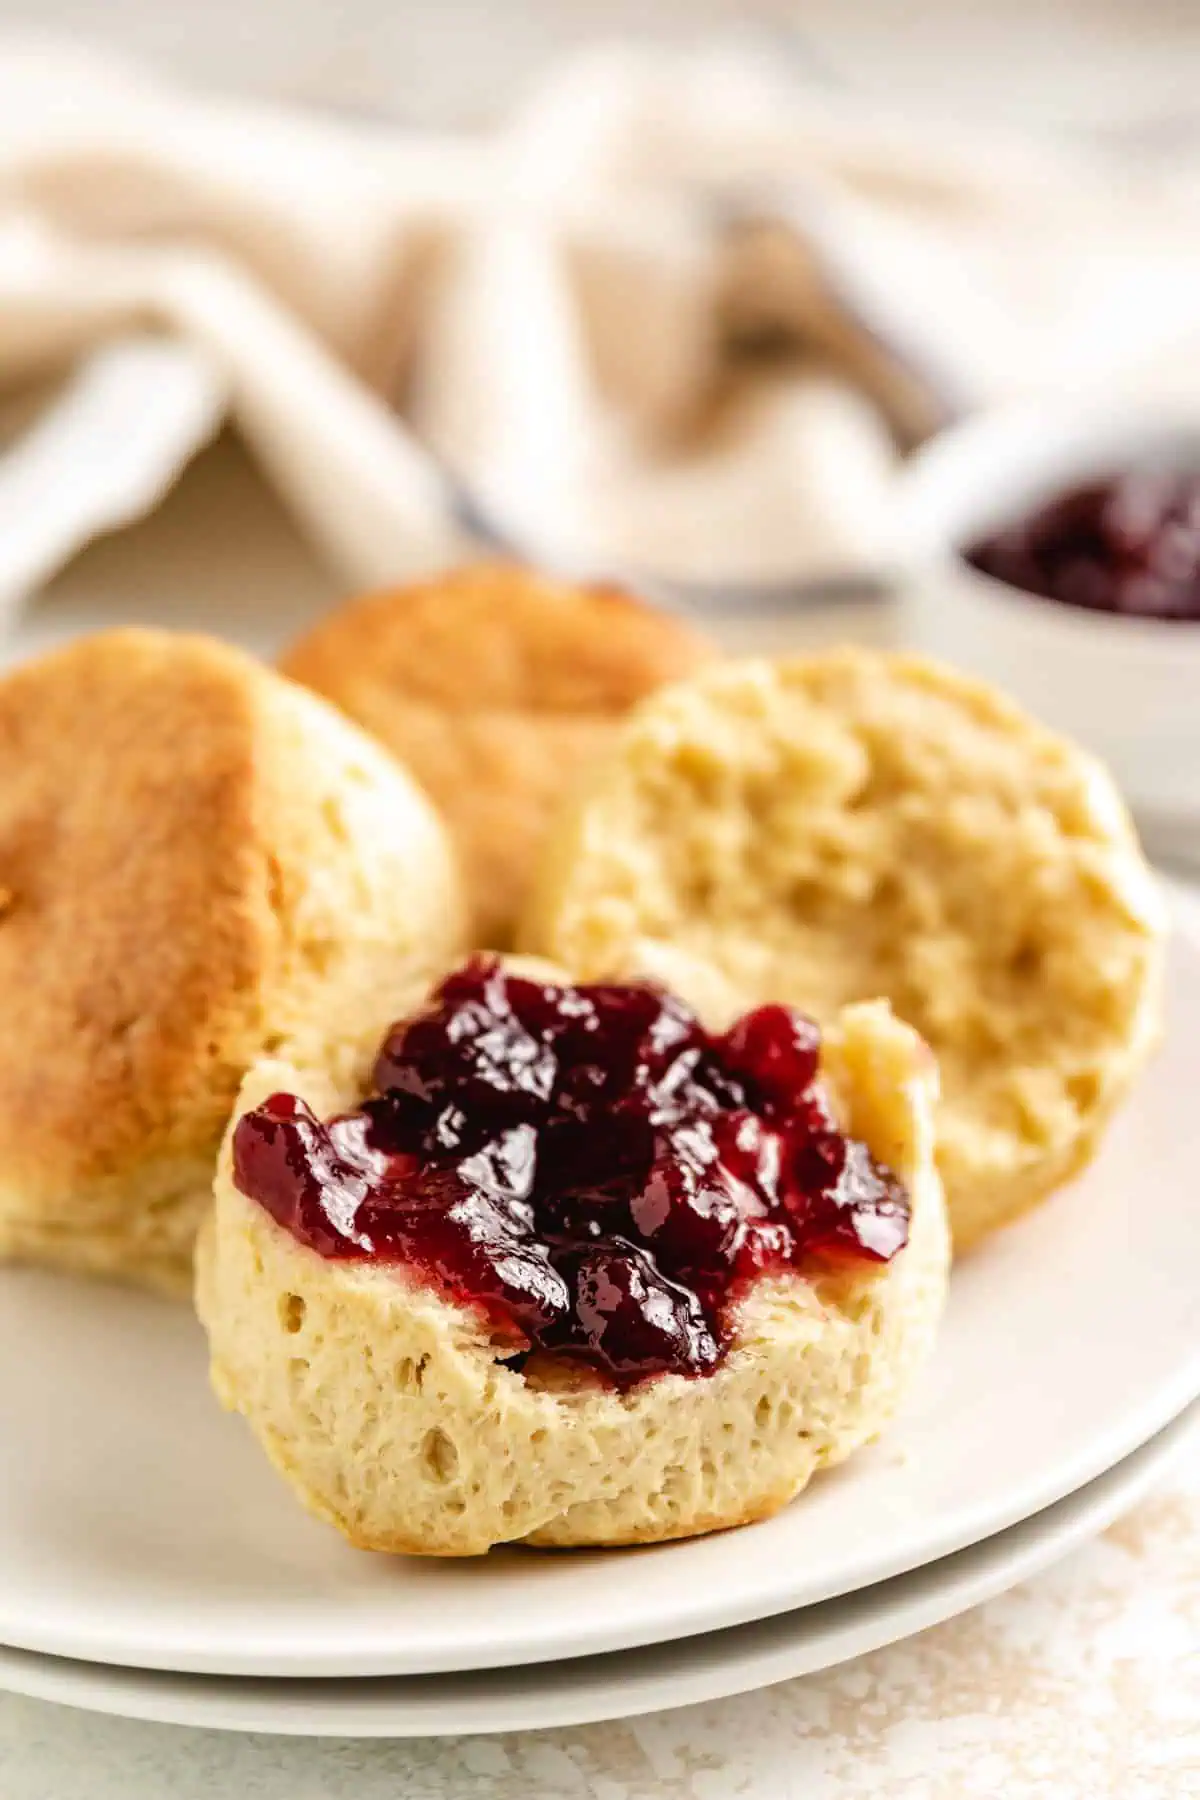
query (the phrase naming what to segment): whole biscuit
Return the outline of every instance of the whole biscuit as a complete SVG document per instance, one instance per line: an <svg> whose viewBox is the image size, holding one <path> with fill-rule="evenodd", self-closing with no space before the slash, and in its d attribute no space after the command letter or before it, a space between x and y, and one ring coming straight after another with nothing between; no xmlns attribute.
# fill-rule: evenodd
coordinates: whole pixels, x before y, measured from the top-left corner
<svg viewBox="0 0 1200 1800"><path fill-rule="evenodd" d="M203 638L130 630L84 639L0 680L0 977L6 1016L0 1040L0 1256L111 1274L186 1293L194 1234L207 1203L221 1135L246 1067L269 1050L351 1071L365 1065L382 1027L461 946L463 914L446 834L423 795L378 746L323 703L233 649Z"/></svg>
<svg viewBox="0 0 1200 1800"><path fill-rule="evenodd" d="M882 994L931 1044L940 1061L939 1160L958 1249L1040 1200L1084 1164L1150 1050L1158 1028L1164 926L1161 900L1113 782L1092 758L1037 724L987 686L915 657L848 649L806 658L721 665L649 701L630 718L548 847L521 934L524 946L568 964L582 979L611 968L651 966L665 951L711 960L742 998L785 998L829 1019L843 1005Z"/></svg>
<svg viewBox="0 0 1200 1800"><path fill-rule="evenodd" d="M325 696L384 743L416 775L448 822L461 857L477 942L495 947L508 943L546 827L575 780L609 741L615 722L654 688L694 671L715 653L693 629L613 588L579 586L500 563L465 567L429 581L357 599L341 607L297 642L280 661L283 672Z"/></svg>

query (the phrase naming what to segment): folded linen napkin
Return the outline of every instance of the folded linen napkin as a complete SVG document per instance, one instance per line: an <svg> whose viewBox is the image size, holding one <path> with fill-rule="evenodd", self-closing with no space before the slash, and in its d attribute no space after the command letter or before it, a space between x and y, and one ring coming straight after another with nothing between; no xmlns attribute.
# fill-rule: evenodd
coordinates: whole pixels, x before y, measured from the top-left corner
<svg viewBox="0 0 1200 1800"><path fill-rule="evenodd" d="M1200 335L1200 204L1189 182L1114 171L1076 156L868 115L749 52L595 51L561 71L490 137L439 138L184 92L133 68L40 41L0 40L0 391L46 381L53 406L70 410L95 382L60 383L63 366L107 348L106 403L144 421L134 471L101 498L80 474L96 457L63 458L61 549L153 502L228 411L297 519L349 584L384 581L439 564L463 548L463 521L446 470L508 538L566 567L704 581L823 579L887 572L893 556L890 496L897 455L957 412L1003 394L1121 382ZM37 554L6 576L0 548L0 605L43 575L54 558L50 529ZM184 348L188 373L170 382L141 354L147 333ZM0 546L7 537L0 457Z"/></svg>

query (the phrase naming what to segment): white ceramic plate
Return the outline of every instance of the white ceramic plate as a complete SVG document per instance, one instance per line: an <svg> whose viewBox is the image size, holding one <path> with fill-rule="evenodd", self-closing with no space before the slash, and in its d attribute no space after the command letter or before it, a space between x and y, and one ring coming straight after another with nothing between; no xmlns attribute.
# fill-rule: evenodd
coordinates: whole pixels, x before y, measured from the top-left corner
<svg viewBox="0 0 1200 1800"><path fill-rule="evenodd" d="M159 1722L294 1735L376 1737L453 1735L579 1725L722 1698L836 1665L934 1625L1028 1578L1107 1525L1139 1500L1185 1446L1200 1423L1200 1402L1133 1454L1073 1495L982 1543L884 1584L770 1620L658 1647L507 1670L451 1675L351 1681L256 1680L112 1668L12 1650L0 1650L0 1687L88 1709Z"/></svg>
<svg viewBox="0 0 1200 1800"><path fill-rule="evenodd" d="M0 1643L97 1662L228 1675L343 1677L473 1670L617 1650L742 1624L863 1588L973 1544L1071 1493L1147 1440L1200 1392L1195 1270L1200 1266L1200 1208L1194 1200L1200 1133L1194 1074L1200 1063L1200 945L1182 926L1174 947L1166 1044L1088 1176L961 1266L933 1368L905 1417L882 1443L816 1483L800 1502L766 1523L692 1542L611 1553L499 1552L477 1562L389 1559L356 1552L301 1512L237 1420L220 1414L207 1389L201 1331L183 1310L114 1289L18 1270L0 1277Z"/></svg>

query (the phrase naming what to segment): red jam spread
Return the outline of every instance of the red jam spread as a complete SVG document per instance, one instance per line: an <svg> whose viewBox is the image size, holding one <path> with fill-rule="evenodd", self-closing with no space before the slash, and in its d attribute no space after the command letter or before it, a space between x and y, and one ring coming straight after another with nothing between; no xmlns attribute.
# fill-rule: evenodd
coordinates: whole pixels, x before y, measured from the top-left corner
<svg viewBox="0 0 1200 1800"><path fill-rule="evenodd" d="M967 561L986 574L1025 592L1096 611L1173 620L1200 619L1200 474L1143 470L1085 484L1059 495L1030 516L982 540L966 552Z"/></svg>
<svg viewBox="0 0 1200 1800"><path fill-rule="evenodd" d="M297 1098L279 1093L240 1120L234 1135L235 1183L298 1240L328 1258L404 1262L458 1300L479 1305L514 1346L516 1367L533 1347L585 1363L621 1388L664 1371L703 1376L719 1364L732 1336L732 1297L759 1272L890 1260L908 1240L910 1205L904 1188L860 1143L836 1129L817 1085L820 1033L807 1018L781 1005L760 1006L722 1035L710 1034L683 1003L651 984L558 985L510 974L494 959L479 957L446 980L425 1012L392 1028L375 1065L375 1095L358 1110L323 1123Z"/></svg>

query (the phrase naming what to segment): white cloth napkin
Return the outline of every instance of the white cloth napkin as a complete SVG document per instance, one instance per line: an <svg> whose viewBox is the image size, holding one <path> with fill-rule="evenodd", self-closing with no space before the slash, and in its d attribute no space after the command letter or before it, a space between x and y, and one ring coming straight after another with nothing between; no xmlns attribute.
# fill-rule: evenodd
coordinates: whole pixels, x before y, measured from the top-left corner
<svg viewBox="0 0 1200 1800"><path fill-rule="evenodd" d="M1125 384L1200 343L1200 195L1190 174L1151 178L1047 150L869 116L751 55L623 49L593 53L561 71L491 137L436 138L184 92L133 68L40 41L0 40L0 390L23 393L42 380L62 422L41 421L36 469L64 438L81 453L58 456L59 554L153 503L228 411L304 528L349 584L384 582L447 560L464 541L441 471L454 470L489 517L533 553L574 568L700 580L813 579L885 572L893 557L889 505L897 453L958 411L1013 393ZM0 456L0 605L42 579L55 558L52 519L8 571L5 459ZM71 416L99 380L104 391L112 458L91 455ZM147 354L147 333L185 352L172 377ZM60 371L82 357L84 373L63 390Z"/></svg>

